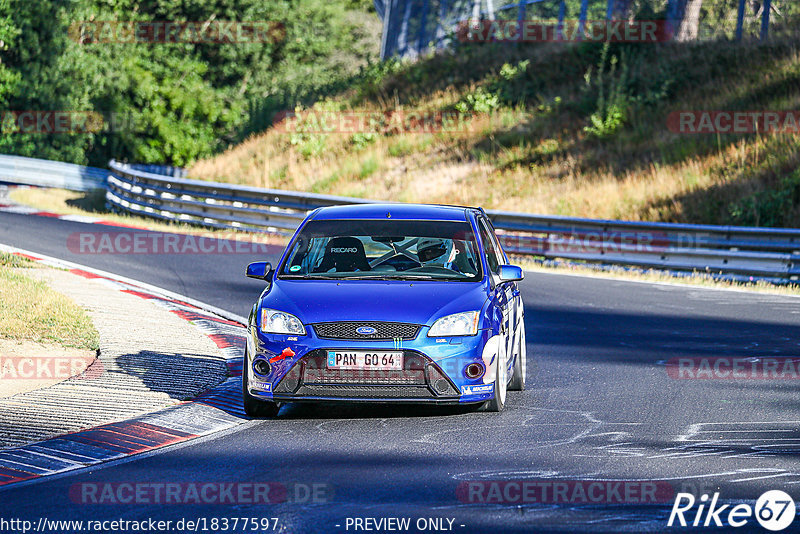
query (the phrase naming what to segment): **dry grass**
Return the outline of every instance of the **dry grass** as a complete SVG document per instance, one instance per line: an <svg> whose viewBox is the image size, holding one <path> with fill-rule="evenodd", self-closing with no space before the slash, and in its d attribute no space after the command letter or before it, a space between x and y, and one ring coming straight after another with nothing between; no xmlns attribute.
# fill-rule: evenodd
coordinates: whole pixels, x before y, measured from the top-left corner
<svg viewBox="0 0 800 534"><path fill-rule="evenodd" d="M0 268L13 269L17 269L34 267L36 264L24 257L6 252L0 252Z"/></svg>
<svg viewBox="0 0 800 534"><path fill-rule="evenodd" d="M59 189L26 187L15 187L10 190L9 199L16 203L52 213L63 215L93 216L122 225L139 227L159 231L172 232L180 230L189 231L198 231L198 228L183 224L176 224L130 215L113 213L105 208L105 190L98 190L86 193Z"/></svg>
<svg viewBox="0 0 800 534"><path fill-rule="evenodd" d="M652 207L668 199L719 183L711 171L725 159L725 153L672 165L658 166L618 174L607 171L582 173L570 158L535 166L499 169L488 161L480 161L463 154L467 151L457 146L471 140L429 134L424 138L410 134L380 140L373 146L359 153L348 153L346 135L326 136L327 155L305 159L287 142L285 134L266 133L212 160L198 162L191 170L192 177L265 187L369 198L379 200L473 205L534 213L545 213L584 217L661 220L663 214ZM410 154L392 157L391 152L397 145L413 147ZM360 171L370 160L377 163L375 171L365 178Z"/></svg>
<svg viewBox="0 0 800 534"><path fill-rule="evenodd" d="M197 162L189 172L195 178L275 188L413 202L454 203L527 212L587 217L706 223L800 226L799 187L781 184L800 165L800 147L794 134L695 136L672 132L667 127L668 113L679 110L800 110L800 42L789 40L762 46L746 46L723 43L664 47L626 56L629 111L619 131L597 139L583 130L596 106L597 87L585 84L584 75L591 71L596 78L598 54L579 47L547 47L477 51L473 58L433 57L382 81L373 92L354 90L314 106L318 110L446 110L482 92L500 95L492 116L475 117L465 133L380 135L365 144L349 133L291 135L273 128L213 158ZM520 69L521 61L528 61L521 74L501 74L504 68ZM784 213L771 217L775 201Z"/></svg>
<svg viewBox="0 0 800 534"><path fill-rule="evenodd" d="M22 269L16 268L26 263L15 256L3 252L0 256L0 338L19 340L27 340L42 343L53 343L66 347L95 350L99 347L99 336L86 312L67 297L49 288L46 283L27 277Z"/></svg>
<svg viewBox="0 0 800 534"><path fill-rule="evenodd" d="M21 186L10 188L8 198L16 203L36 208L42 211L66 215L77 215L106 214L105 203L105 190L96 190L88 192L80 192L58 189L51 189Z"/></svg>

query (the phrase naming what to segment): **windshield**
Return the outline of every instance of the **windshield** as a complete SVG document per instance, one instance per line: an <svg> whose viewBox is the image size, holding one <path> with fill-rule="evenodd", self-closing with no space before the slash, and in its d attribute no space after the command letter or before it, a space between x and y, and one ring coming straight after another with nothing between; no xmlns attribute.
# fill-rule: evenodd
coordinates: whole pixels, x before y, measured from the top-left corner
<svg viewBox="0 0 800 534"><path fill-rule="evenodd" d="M482 274L475 238L471 225L467 222L388 220L337 220L311 221L305 226L295 241L279 274L279 278L318 279L377 279L479 281Z"/></svg>

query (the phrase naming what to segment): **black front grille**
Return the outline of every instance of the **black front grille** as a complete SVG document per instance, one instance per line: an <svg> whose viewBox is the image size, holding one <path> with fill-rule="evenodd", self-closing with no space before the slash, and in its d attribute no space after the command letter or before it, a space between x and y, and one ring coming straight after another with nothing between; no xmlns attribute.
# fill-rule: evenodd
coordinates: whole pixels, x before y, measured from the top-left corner
<svg viewBox="0 0 800 534"><path fill-rule="evenodd" d="M316 369L304 367L303 382L307 384L313 383L328 384L342 383L347 384L410 384L414 385L425 384L425 375L423 369L379 370L341 370L321 368Z"/></svg>
<svg viewBox="0 0 800 534"><path fill-rule="evenodd" d="M407 340L415 339L418 334L421 326L415 324L392 322L341 322L319 323L312 325L317 336L324 339L371 340L392 340L396 338ZM374 329L373 333L358 333L358 328Z"/></svg>
<svg viewBox="0 0 800 534"><path fill-rule="evenodd" d="M355 398L381 398L392 399L415 398L434 398L427 387L423 386L396 386L392 387L384 386L352 385L326 384L317 385L315 384L306 384L297 391L297 395L301 396L324 397Z"/></svg>

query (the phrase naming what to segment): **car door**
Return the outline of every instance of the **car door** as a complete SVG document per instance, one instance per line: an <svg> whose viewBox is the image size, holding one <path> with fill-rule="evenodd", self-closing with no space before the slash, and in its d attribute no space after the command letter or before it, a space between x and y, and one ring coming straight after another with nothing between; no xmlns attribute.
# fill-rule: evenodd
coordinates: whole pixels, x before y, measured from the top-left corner
<svg viewBox="0 0 800 534"><path fill-rule="evenodd" d="M510 315L511 319L510 326L513 334L512 347L518 347L517 343L520 341L520 337L523 335L524 323L524 304L522 300L520 287L518 282L507 282L505 290L510 293ZM490 219L487 218L486 221L491 233L491 235L501 258L500 260L502 264L510 264L509 260L502 246Z"/></svg>
<svg viewBox="0 0 800 534"><path fill-rule="evenodd" d="M500 265L503 265L506 261L493 230L488 220L482 217L479 220L479 229L488 267L492 278L494 287L490 296L500 313L501 356L508 370L513 361L515 337L515 325L516 321L515 312L515 299L514 292L517 284L510 282L501 282L499 277Z"/></svg>

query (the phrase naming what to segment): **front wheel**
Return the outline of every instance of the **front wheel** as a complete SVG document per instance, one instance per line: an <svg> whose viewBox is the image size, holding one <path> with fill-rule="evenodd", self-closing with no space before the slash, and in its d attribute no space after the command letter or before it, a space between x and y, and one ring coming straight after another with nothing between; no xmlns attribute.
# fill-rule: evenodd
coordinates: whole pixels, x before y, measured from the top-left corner
<svg viewBox="0 0 800 534"><path fill-rule="evenodd" d="M521 391L525 390L526 384L526 366L527 360L526 339L524 326L522 326L517 346L515 364L514 362L512 377L509 386L509 390L516 391Z"/></svg>
<svg viewBox="0 0 800 534"><path fill-rule="evenodd" d="M243 364L242 379L242 393L244 410L247 415L254 418L265 417L275 417L278 413L280 408L277 403L269 401L264 401L250 395L247 387L250 363L247 353L245 352Z"/></svg>
<svg viewBox="0 0 800 534"><path fill-rule="evenodd" d="M505 364L505 359L499 354L497 354L495 364L494 397L486 402L484 406L485 410L491 412L502 412L505 405L508 381L507 378L507 367Z"/></svg>

